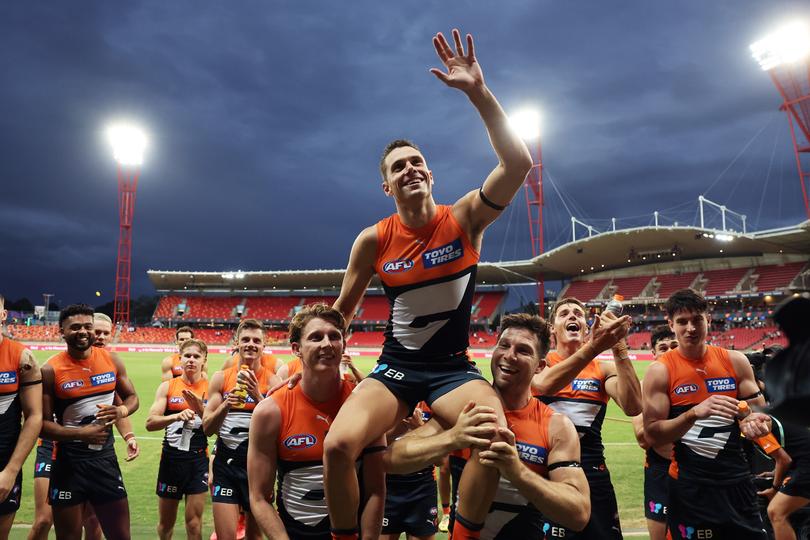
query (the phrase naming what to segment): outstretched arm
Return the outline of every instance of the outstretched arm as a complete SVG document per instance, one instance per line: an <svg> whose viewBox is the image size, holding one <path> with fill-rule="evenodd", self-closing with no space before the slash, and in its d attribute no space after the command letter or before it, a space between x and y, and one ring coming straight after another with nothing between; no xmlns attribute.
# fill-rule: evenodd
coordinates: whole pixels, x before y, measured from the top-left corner
<svg viewBox="0 0 810 540"><path fill-rule="evenodd" d="M345 319L347 328L351 321L374 273L374 265L376 257L377 243L376 228L372 226L365 229L359 234L352 247L348 265L342 284L340 294L333 307L342 313Z"/></svg>
<svg viewBox="0 0 810 540"><path fill-rule="evenodd" d="M453 206L454 215L466 230L475 247L479 247L481 235L486 227L498 217L502 209L510 203L532 166L532 158L525 143L510 126L508 118L495 97L485 84L482 70L477 60L472 35L466 34L466 52L462 43L460 32L456 28L452 32L455 50L450 45L444 35L439 32L433 39L435 50L447 72L434 68L429 70L442 82L465 93L482 118L499 163L486 179L481 189L482 197L477 188L463 197Z"/></svg>
<svg viewBox="0 0 810 540"><path fill-rule="evenodd" d="M276 443L281 426L281 411L274 400L266 399L259 403L252 414L249 431L247 466L251 512L263 533L269 538L282 540L288 537L278 512L273 506L273 492L276 480L277 458Z"/></svg>

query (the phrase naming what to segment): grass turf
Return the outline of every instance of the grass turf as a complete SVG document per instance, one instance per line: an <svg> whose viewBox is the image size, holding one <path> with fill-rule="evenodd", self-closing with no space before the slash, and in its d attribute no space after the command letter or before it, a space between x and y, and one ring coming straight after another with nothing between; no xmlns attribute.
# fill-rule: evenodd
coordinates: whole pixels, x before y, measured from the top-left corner
<svg viewBox="0 0 810 540"><path fill-rule="evenodd" d="M129 497L132 535L137 539L156 538L155 528L157 521L157 498L154 492L162 441L162 432L147 432L144 427L147 414L160 381L160 361L165 355L161 353L120 353L140 398L140 408L132 417L133 427L141 448L141 455L131 463L119 459ZM603 438L606 445L606 457L617 496L623 530L645 530L642 502L643 492L643 451L636 445L631 423L611 400L603 430ZM34 515L33 490L33 474L34 452L32 452L23 469L24 479L22 503L9 538L16 539L26 538ZM209 499L203 517L203 538L208 538L214 527ZM377 357L355 357L355 365L364 373L370 372ZM209 374L220 368L226 357L220 354L212 354L209 359ZM185 538L181 507L175 533L176 538ZM124 444L116 432L116 448L119 456L125 455ZM646 370L648 362L635 363L640 378ZM487 378L491 378L488 362L478 362ZM46 352L35 352L39 361L44 362L51 354ZM435 538L445 540L447 535L440 533ZM646 538L646 533L641 533L633 538Z"/></svg>

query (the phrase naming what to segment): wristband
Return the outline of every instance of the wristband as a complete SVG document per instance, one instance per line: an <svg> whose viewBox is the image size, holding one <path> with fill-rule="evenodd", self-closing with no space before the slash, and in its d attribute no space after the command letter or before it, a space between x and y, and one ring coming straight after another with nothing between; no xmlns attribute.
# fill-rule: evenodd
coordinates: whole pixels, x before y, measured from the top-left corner
<svg viewBox="0 0 810 540"><path fill-rule="evenodd" d="M130 439L134 439L135 437L134 433L133 432L129 432L122 436L127 443Z"/></svg>
<svg viewBox="0 0 810 540"><path fill-rule="evenodd" d="M125 412L126 413L122 415L122 418L125 418L129 416L129 410L125 405L121 405L117 408L123 408L123 409Z"/></svg>

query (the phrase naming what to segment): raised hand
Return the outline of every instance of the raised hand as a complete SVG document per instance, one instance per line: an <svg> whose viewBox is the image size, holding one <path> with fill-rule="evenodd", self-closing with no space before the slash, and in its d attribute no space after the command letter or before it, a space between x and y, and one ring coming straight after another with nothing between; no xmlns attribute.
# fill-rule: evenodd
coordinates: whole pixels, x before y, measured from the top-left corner
<svg viewBox="0 0 810 540"><path fill-rule="evenodd" d="M198 396L188 389L184 389L182 392L183 397L190 408L192 410L200 417L203 417L204 405L203 399Z"/></svg>
<svg viewBox="0 0 810 540"><path fill-rule="evenodd" d="M430 70L437 78L447 85L465 92L469 92L484 85L484 80L482 70L475 57L473 39L470 34L466 34L467 50L466 55L463 47L459 30L453 28L452 33L455 45L455 52L451 47L442 33L438 33L433 39L433 43L438 56L447 70L447 73L435 67Z"/></svg>
<svg viewBox="0 0 810 540"><path fill-rule="evenodd" d="M477 405L470 401L463 409L459 415L456 423L451 430L456 449L475 447L482 448L488 448L492 439L497 434L497 416L491 407Z"/></svg>

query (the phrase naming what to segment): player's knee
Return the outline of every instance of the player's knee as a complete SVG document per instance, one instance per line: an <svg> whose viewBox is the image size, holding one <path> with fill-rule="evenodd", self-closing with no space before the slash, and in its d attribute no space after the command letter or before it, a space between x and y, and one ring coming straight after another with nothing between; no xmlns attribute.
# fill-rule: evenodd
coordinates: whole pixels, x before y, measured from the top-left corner
<svg viewBox="0 0 810 540"><path fill-rule="evenodd" d="M360 451L357 444L348 437L333 432L329 432L326 437L324 443L324 460L325 464L333 463L354 462L359 455Z"/></svg>
<svg viewBox="0 0 810 540"><path fill-rule="evenodd" d="M788 517L781 505L775 504L772 500L771 503L768 505L767 512L769 519L772 523L777 522L781 522L785 521Z"/></svg>
<svg viewBox="0 0 810 540"><path fill-rule="evenodd" d="M192 538L198 537L201 533L201 521L200 517L195 515L196 516L187 516L185 520L185 526L188 538Z"/></svg>
<svg viewBox="0 0 810 540"><path fill-rule="evenodd" d="M52 517L49 512L48 515L37 515L32 525L32 536L37 537L43 533L48 531L52 527L53 523Z"/></svg>

